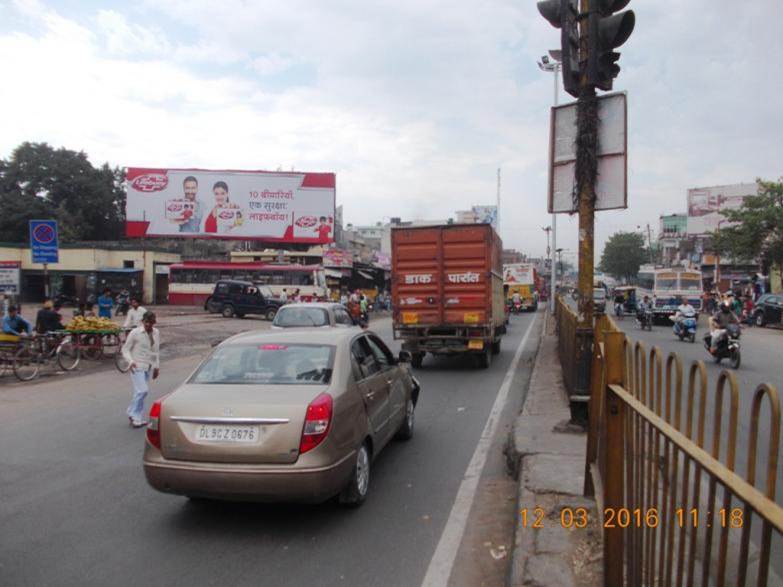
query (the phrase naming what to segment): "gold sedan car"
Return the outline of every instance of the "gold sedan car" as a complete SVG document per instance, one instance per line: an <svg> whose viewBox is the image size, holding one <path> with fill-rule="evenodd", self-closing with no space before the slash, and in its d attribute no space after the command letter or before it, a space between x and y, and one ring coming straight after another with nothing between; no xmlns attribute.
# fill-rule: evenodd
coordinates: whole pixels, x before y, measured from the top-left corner
<svg viewBox="0 0 783 587"><path fill-rule="evenodd" d="M345 329L295 329L240 334L221 343L179 389L152 404L143 460L147 482L158 491L196 497L249 501L286 501L321 502L337 495L342 503L358 505L364 501L369 490L371 461L392 438L410 439L413 433L415 408L420 388L408 369L409 354L404 351L396 358L374 332Z"/></svg>

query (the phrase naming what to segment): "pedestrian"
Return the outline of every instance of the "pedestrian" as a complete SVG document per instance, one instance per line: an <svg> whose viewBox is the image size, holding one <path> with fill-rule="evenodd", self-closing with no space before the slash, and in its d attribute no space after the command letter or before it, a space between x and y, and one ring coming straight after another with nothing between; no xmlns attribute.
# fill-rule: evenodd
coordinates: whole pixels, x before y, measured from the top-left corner
<svg viewBox="0 0 783 587"><path fill-rule="evenodd" d="M103 294L98 298L98 316L103 318L107 318L111 319L112 315L112 309L114 305L114 301L111 295L111 290L107 288L103 290Z"/></svg>
<svg viewBox="0 0 783 587"><path fill-rule="evenodd" d="M280 296L280 300L284 305L288 300L287 288L283 288L282 292Z"/></svg>
<svg viewBox="0 0 783 587"><path fill-rule="evenodd" d="M132 329L141 325L143 317L147 310L140 305L139 299L135 297L130 300L131 309L127 312L123 327L127 329Z"/></svg>
<svg viewBox="0 0 783 587"><path fill-rule="evenodd" d="M298 288L296 288L294 292L294 302L296 303L300 303L301 301L300 289Z"/></svg>
<svg viewBox="0 0 783 587"><path fill-rule="evenodd" d="M133 391L132 400L126 411L131 426L139 429L148 423L143 419L144 409L144 401L149 391L150 379L155 380L159 376L160 362L160 331L155 327L156 317L152 311L146 311L142 318L142 324L130 332L122 349L123 356L130 366L130 374Z"/></svg>
<svg viewBox="0 0 783 587"><path fill-rule="evenodd" d="M361 312L362 319L365 324L369 322L368 306L369 306L368 300L366 296L361 295L359 304Z"/></svg>

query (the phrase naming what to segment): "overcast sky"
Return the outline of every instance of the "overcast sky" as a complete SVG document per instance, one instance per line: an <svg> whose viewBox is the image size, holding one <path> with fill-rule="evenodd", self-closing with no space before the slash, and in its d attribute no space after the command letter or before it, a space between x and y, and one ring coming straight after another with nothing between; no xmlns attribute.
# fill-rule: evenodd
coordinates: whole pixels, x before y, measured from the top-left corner
<svg viewBox="0 0 783 587"><path fill-rule="evenodd" d="M559 44L559 33L538 15L535 0L426 0L362 1L164 0L125 2L0 0L0 59L4 77L0 89L0 156L7 157L22 140L39 141L87 152L93 162L124 166L283 169L334 171L346 222L367 223L392 217L444 218L471 205L495 202L497 167L503 168L501 232L505 245L539 256L545 249L547 163L548 115L552 99L552 76L539 71L535 60ZM629 5L636 13L636 30L622 49L622 72L614 87L629 94L629 211L598 213L596 230L599 244L615 231L657 224L660 213L684 212L686 188L776 178L783 174L783 36L780 32L783 4L780 0L636 0ZM559 246L576 251L576 219L559 216Z"/></svg>

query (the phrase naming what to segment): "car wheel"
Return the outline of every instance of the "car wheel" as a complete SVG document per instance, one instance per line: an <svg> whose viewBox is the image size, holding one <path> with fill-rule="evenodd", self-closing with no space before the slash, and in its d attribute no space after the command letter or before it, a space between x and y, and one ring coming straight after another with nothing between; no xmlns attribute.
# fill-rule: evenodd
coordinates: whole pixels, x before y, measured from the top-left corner
<svg viewBox="0 0 783 587"><path fill-rule="evenodd" d="M270 321L273 321L276 315L277 311L277 310L273 308L268 310L267 311L265 315L266 319Z"/></svg>
<svg viewBox="0 0 783 587"><path fill-rule="evenodd" d="M412 367L417 369L422 367L423 359L426 353L418 352L412 354L412 358L411 363Z"/></svg>
<svg viewBox="0 0 783 587"><path fill-rule="evenodd" d="M370 464L371 456L367 442L364 442L357 451L356 459L351 478L347 486L344 488L339 497L339 503L346 505L356 507L360 506L365 500L369 489L370 475Z"/></svg>
<svg viewBox="0 0 783 587"><path fill-rule="evenodd" d="M501 349L501 339L498 339L492 343L491 350L491 351L493 355L497 355L500 353Z"/></svg>
<svg viewBox="0 0 783 587"><path fill-rule="evenodd" d="M222 310L222 316L226 318L230 318L234 316L235 312L233 306L229 305L225 305Z"/></svg>
<svg viewBox="0 0 783 587"><path fill-rule="evenodd" d="M764 327L765 323L763 313L760 312L756 314L755 321L755 325L758 327Z"/></svg>
<svg viewBox="0 0 783 587"><path fill-rule="evenodd" d="M401 440L410 440L413 436L415 420L415 405L412 398L409 398L406 404L405 418L395 437Z"/></svg>

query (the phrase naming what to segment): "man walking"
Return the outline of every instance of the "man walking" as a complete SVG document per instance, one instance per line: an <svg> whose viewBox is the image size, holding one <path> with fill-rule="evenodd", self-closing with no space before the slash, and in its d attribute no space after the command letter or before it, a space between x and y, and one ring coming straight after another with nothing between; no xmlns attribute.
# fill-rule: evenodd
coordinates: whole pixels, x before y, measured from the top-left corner
<svg viewBox="0 0 783 587"><path fill-rule="evenodd" d="M126 411L131 426L139 429L148 423L143 419L144 409L144 401L148 393L150 379L154 380L158 377L160 364L160 337L159 330L155 327L156 317L153 312L147 311L143 316L141 325L137 327L130 332L122 349L123 356L130 366L130 373L133 390L132 400Z"/></svg>

